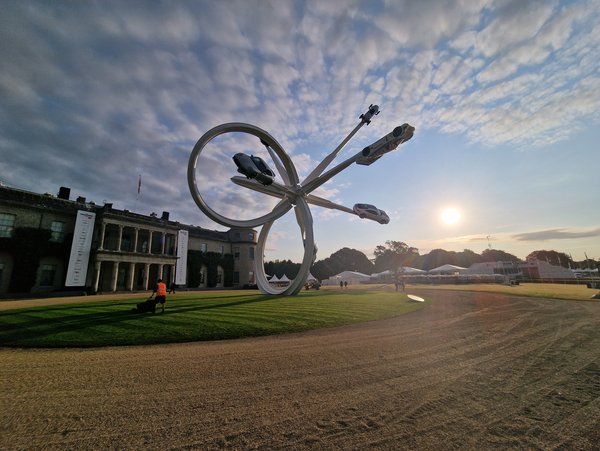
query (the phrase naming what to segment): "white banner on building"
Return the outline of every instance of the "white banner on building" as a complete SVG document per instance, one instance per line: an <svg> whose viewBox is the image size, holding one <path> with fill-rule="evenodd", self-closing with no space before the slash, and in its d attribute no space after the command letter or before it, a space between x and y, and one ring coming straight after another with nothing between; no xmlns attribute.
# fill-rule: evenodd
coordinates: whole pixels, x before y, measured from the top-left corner
<svg viewBox="0 0 600 451"><path fill-rule="evenodd" d="M177 258L176 272L175 285L186 285L187 279L187 263L188 241L188 230L179 230L178 234L177 251Z"/></svg>
<svg viewBox="0 0 600 451"><path fill-rule="evenodd" d="M90 254L93 233L96 213L78 210L77 214L71 250L67 272L65 286L85 286Z"/></svg>

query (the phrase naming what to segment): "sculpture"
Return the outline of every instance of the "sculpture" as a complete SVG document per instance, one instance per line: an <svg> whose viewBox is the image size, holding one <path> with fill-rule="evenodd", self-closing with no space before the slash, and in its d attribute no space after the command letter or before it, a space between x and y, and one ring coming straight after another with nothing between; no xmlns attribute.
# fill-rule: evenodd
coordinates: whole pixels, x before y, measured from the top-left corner
<svg viewBox="0 0 600 451"><path fill-rule="evenodd" d="M369 165L411 138L415 128L405 123L361 151L324 173L326 169L345 145L363 125L370 123L374 116L379 115L379 107L371 104L368 111L360 115L360 122L338 146L300 183L294 164L279 143L267 132L253 125L244 123L228 123L217 126L208 131L198 140L191 153L188 165L188 183L192 197L201 211L214 221L226 227L239 228L252 228L262 226L257 243L255 266L255 273L258 287L264 294L295 295L301 290L307 278L310 268L316 257L316 248L314 240L312 216L308 204L339 210L383 223L390 222L384 212L369 204L356 204L352 209L313 195L310 193L355 162L362 165ZM251 220L237 220L220 215L205 202L198 188L196 180L196 168L199 157L204 147L213 139L220 135L233 132L240 132L255 135L266 148L274 163L283 183L274 180L275 175L260 158L237 153L233 158L239 172L246 176L232 176L231 181L240 186L281 199L271 212ZM286 214L293 206L304 242L304 255L298 275L287 287L279 288L269 285L264 269L264 249L267 238L274 221Z"/></svg>

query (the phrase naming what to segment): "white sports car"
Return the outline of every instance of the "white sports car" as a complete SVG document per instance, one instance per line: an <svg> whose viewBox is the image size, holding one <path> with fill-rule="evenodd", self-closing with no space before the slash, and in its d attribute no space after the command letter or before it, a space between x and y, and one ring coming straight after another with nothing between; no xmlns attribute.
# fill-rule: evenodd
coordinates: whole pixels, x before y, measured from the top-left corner
<svg viewBox="0 0 600 451"><path fill-rule="evenodd" d="M354 205L353 208L354 213L361 218L365 218L373 220L381 224L388 224L390 220L388 216L385 211L381 210L370 204L363 204L359 203Z"/></svg>

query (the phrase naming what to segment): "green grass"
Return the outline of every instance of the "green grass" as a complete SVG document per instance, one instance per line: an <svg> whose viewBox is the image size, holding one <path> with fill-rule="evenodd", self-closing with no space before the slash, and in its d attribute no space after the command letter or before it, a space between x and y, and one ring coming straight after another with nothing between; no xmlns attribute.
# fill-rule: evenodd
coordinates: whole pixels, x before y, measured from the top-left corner
<svg viewBox="0 0 600 451"><path fill-rule="evenodd" d="M164 314L157 313L135 314L129 310L143 299L133 299L89 302L12 310L0 312L0 346L53 348L118 346L228 339L295 332L391 317L419 309L424 304L409 301L405 295L396 293L352 290L345 292L303 292L293 297L266 296L254 291L214 293L198 293L174 296L167 301L167 308Z"/></svg>
<svg viewBox="0 0 600 451"><path fill-rule="evenodd" d="M497 284L475 284L453 285L448 284L436 285L410 285L407 289L409 292L411 288L419 288L439 290L469 291L486 292L491 292L521 296L543 298L569 300L583 300L587 301L598 302L597 300L593 300L592 296L599 292L597 289L589 289L586 285L562 284L550 284L522 283L517 286L512 286Z"/></svg>

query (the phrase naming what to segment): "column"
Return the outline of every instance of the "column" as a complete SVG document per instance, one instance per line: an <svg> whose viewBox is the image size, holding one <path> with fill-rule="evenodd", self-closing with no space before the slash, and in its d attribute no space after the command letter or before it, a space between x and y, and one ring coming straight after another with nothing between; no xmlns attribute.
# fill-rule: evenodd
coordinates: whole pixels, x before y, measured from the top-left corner
<svg viewBox="0 0 600 451"><path fill-rule="evenodd" d="M165 232L162 232L162 239L161 254L164 255L165 253L166 236Z"/></svg>
<svg viewBox="0 0 600 451"><path fill-rule="evenodd" d="M119 233L117 241L117 246L116 250L119 251L121 251L122 238L123 230L123 225L119 225L118 228L119 229Z"/></svg>
<svg viewBox="0 0 600 451"><path fill-rule="evenodd" d="M158 278L161 279L163 279L163 270L164 266L163 264L159 264Z"/></svg>
<svg viewBox="0 0 600 451"><path fill-rule="evenodd" d="M106 223L103 222L101 226L100 238L98 250L103 250L104 241L106 228Z"/></svg>
<svg viewBox="0 0 600 451"><path fill-rule="evenodd" d="M137 252L137 248L138 238L139 228L135 228L134 231L134 237L133 252Z"/></svg>
<svg viewBox="0 0 600 451"><path fill-rule="evenodd" d="M129 264L129 270L127 284L126 289L129 291L133 291L134 280L135 274L135 262L134 264L133 262Z"/></svg>
<svg viewBox="0 0 600 451"><path fill-rule="evenodd" d="M149 233L148 252L146 253L151 254L152 245L153 237L153 232L151 229L149 232Z"/></svg>
<svg viewBox="0 0 600 451"><path fill-rule="evenodd" d="M146 263L144 269L144 273L143 288L144 290L148 290L148 285L150 268L150 264L148 263Z"/></svg>
<svg viewBox="0 0 600 451"><path fill-rule="evenodd" d="M97 260L94 265L94 272L95 270L94 278L93 291L97 293L98 291L101 267L101 261Z"/></svg>
<svg viewBox="0 0 600 451"><path fill-rule="evenodd" d="M171 271L171 276L170 276L172 280L170 281L173 283L175 283L176 272L176 267L175 265L171 265L170 267Z"/></svg>
<svg viewBox="0 0 600 451"><path fill-rule="evenodd" d="M113 272L111 282L111 291L113 292L117 291L117 282L118 276L119 262L113 262Z"/></svg>

